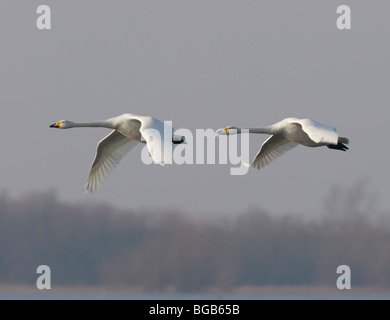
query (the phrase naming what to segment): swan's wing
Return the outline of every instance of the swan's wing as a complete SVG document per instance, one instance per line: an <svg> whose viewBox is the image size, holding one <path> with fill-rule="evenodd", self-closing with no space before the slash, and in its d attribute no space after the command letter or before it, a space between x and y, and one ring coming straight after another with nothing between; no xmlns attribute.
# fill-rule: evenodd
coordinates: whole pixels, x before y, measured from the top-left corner
<svg viewBox="0 0 390 320"><path fill-rule="evenodd" d="M338 135L336 129L332 127L322 124L310 119L297 119L293 122L299 123L302 127L302 130L306 133L313 142L321 144L331 144L338 145Z"/></svg>
<svg viewBox="0 0 390 320"><path fill-rule="evenodd" d="M263 144L260 149L258 153L250 165L259 169L263 167L271 162L281 155L297 146L298 144L287 139L281 135L273 135L267 139Z"/></svg>
<svg viewBox="0 0 390 320"><path fill-rule="evenodd" d="M99 142L97 148L95 157L89 173L85 187L86 191L92 192L97 191L102 182L120 162L121 160L138 142L130 139L115 130L114 130Z"/></svg>
<svg viewBox="0 0 390 320"><path fill-rule="evenodd" d="M151 117L139 117L138 119L141 123L140 132L147 145L148 150L154 162L163 165L168 164L172 164L172 144L173 128L168 124Z"/></svg>

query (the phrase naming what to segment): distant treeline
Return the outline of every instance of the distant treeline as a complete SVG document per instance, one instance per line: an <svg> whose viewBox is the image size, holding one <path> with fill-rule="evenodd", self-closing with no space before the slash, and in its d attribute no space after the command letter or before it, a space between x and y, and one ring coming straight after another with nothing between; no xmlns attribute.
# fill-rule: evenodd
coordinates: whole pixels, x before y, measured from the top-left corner
<svg viewBox="0 0 390 320"><path fill-rule="evenodd" d="M352 271L352 286L377 286L390 287L390 224L387 218L363 212L355 207L336 214L330 214L318 220L305 220L297 215L276 217L261 211L246 213L224 220L219 214L214 220L167 212L125 212L108 206L67 204L57 200L55 194L30 195L16 201L5 195L0 196L0 284L5 285L11 284L34 285L37 278L36 267L43 264L50 266L52 274L52 285L93 285L137 287L155 291L172 289L179 291L204 291L211 287L226 290L239 286L288 285L335 285L337 276L336 269L339 265L349 265Z"/></svg>

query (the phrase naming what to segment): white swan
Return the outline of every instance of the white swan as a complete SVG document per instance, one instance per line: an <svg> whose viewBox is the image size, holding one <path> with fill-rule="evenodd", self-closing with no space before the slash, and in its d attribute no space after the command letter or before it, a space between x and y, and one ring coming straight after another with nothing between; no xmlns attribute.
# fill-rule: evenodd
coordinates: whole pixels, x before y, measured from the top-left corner
<svg viewBox="0 0 390 320"><path fill-rule="evenodd" d="M106 120L77 123L67 120L63 120L49 126L53 128L65 129L79 127L102 127L114 130L99 142L97 148L95 157L91 167L89 173L85 187L88 192L97 191L102 182L119 163L124 156L136 145L140 142L146 144L149 152L154 162L164 165L164 163L172 163L172 143L176 144L184 142L184 137L173 135L173 128L166 123L151 117L145 116L138 116L130 113L110 118ZM166 140L172 136L172 141Z"/></svg>
<svg viewBox="0 0 390 320"><path fill-rule="evenodd" d="M343 137L339 137L335 128L325 125L309 119L287 118L272 125L263 127L243 129L229 126L216 133L221 134L239 134L243 131L251 133L263 133L272 135L263 144L256 156L253 160L250 165L259 169L268 164L278 157L300 144L309 147L313 147L326 146L331 149L336 149L344 151L348 150L348 146L344 145L349 143L349 139Z"/></svg>

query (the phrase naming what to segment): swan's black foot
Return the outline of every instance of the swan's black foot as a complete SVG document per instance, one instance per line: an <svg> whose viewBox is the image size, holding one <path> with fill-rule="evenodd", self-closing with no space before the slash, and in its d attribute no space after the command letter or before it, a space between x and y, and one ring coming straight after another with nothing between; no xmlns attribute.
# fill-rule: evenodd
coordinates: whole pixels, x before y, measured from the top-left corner
<svg viewBox="0 0 390 320"><path fill-rule="evenodd" d="M331 149L335 149L345 151L349 150L349 148L344 144L340 142L336 145L327 145L327 147Z"/></svg>

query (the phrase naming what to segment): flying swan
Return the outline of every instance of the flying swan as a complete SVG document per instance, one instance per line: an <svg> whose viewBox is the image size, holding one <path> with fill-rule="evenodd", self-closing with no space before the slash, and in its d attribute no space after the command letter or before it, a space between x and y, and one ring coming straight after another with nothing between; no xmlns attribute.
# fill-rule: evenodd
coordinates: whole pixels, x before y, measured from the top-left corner
<svg viewBox="0 0 390 320"><path fill-rule="evenodd" d="M139 143L145 143L154 162L164 165L166 163L172 163L172 144L179 144L184 142L185 138L182 136L173 135L173 129L170 125L152 117L135 115L128 113L119 116L100 121L94 121L77 123L66 120L62 120L50 125L51 128L66 129L78 127L102 127L114 130L99 142L97 148L95 157L89 172L85 188L89 192L97 191L103 181L119 163L124 156L135 146ZM166 139L172 136L172 141Z"/></svg>
<svg viewBox="0 0 390 320"><path fill-rule="evenodd" d="M339 137L335 128L322 124L310 119L286 118L272 125L263 127L245 129L229 126L216 133L221 134L239 134L245 132L271 135L262 145L259 151L253 160L250 165L253 167L260 169L288 151L300 144L309 147L313 147L326 146L331 149L335 149L345 151L349 149L345 144L349 144L349 139L343 137Z"/></svg>

